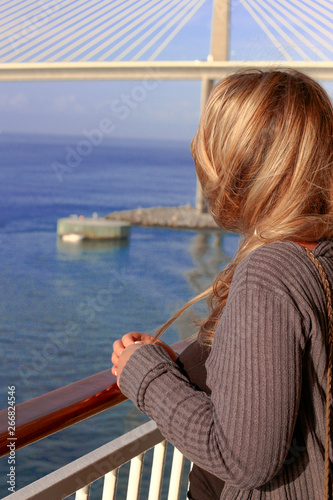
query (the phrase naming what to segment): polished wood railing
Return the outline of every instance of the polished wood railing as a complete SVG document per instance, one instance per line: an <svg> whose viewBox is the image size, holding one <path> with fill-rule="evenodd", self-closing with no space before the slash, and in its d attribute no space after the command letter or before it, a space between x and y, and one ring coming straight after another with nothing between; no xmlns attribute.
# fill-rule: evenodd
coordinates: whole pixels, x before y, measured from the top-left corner
<svg viewBox="0 0 333 500"><path fill-rule="evenodd" d="M16 416L15 421L15 449L18 449L50 435L112 407L126 400L116 384L116 379L109 369L104 371L17 405L15 409ZM9 453L8 442L8 409L0 411L0 457ZM188 344L185 340L172 345L173 349L180 354Z"/></svg>

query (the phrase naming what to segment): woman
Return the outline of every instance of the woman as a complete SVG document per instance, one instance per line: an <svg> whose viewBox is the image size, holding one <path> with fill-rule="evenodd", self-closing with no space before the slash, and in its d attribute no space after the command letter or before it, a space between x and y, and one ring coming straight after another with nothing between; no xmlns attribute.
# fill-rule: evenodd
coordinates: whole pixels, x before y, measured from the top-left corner
<svg viewBox="0 0 333 500"><path fill-rule="evenodd" d="M211 288L202 294L210 297L211 313L201 326L195 346L211 345L206 367L207 373L206 388L194 383L176 359L175 353L165 344L151 344L154 340L146 334L130 333L114 343L112 372L117 375L119 387L139 408L157 422L162 434L198 466L196 474L202 473L208 481L206 493L189 490L189 497L198 500L215 498L209 490L209 481L219 481L214 494L225 500L265 499L322 500L324 485L325 413L326 396L329 349L325 292L317 270L304 247L311 249L322 264L332 287L333 280L333 109L327 94L315 81L297 71L247 71L232 75L218 83L211 94L192 145L192 150L197 172L208 207L218 225L242 235L240 247L232 262L219 275ZM332 448L331 444L328 475L332 475Z"/></svg>

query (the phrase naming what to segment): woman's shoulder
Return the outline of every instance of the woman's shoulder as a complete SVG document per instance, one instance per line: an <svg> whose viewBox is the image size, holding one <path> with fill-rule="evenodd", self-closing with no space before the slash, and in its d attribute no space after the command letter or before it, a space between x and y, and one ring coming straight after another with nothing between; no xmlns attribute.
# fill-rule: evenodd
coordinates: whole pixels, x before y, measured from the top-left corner
<svg viewBox="0 0 333 500"><path fill-rule="evenodd" d="M253 275L258 276L260 275L279 271L284 272L289 271L289 268L293 268L298 261L307 258L304 248L296 243L289 241L278 241L266 244L265 244L257 248L248 254L240 263L235 272L235 279L246 275L247 278Z"/></svg>
<svg viewBox="0 0 333 500"><path fill-rule="evenodd" d="M288 240L286 241L278 241L266 244L259 247L249 254L244 260L245 263L247 259L249 264L260 265L260 260L263 265L268 264L273 262L278 265L288 268L301 261L308 263L308 258L303 244ZM315 245L312 251L318 258L333 258L333 240L322 240Z"/></svg>
<svg viewBox="0 0 333 500"><path fill-rule="evenodd" d="M308 257L304 248L300 245L291 241L278 241L272 243L266 244L254 250L241 261L235 272L232 287L238 289L244 287L260 287L276 293L288 294L302 288L306 283L306 288L310 286L314 282L313 265ZM328 257L333 259L333 240L319 242L313 251L318 258L324 258Z"/></svg>

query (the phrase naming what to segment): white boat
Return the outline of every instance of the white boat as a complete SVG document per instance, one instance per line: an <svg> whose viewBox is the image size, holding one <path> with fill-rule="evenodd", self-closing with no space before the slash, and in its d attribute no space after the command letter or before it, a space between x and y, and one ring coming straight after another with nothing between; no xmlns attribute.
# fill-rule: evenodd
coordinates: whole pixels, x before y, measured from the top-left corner
<svg viewBox="0 0 333 500"><path fill-rule="evenodd" d="M83 240L84 236L80 234L77 234L73 233L71 234L66 234L62 235L62 239L64 242L73 243L77 243Z"/></svg>

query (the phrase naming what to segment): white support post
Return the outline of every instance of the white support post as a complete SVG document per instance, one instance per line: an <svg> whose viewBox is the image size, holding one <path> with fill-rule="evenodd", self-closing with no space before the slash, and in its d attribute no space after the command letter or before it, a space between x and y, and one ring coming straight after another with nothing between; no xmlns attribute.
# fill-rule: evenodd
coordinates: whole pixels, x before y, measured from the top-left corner
<svg viewBox="0 0 333 500"><path fill-rule="evenodd" d="M167 445L167 441L163 441L154 447L154 452L152 466L150 484L149 491L148 500L160 500L164 468L166 452Z"/></svg>
<svg viewBox="0 0 333 500"><path fill-rule="evenodd" d="M104 476L104 480L103 489L102 500L114 500L116 499L116 495L118 478L119 468L118 468L108 473Z"/></svg>
<svg viewBox="0 0 333 500"><path fill-rule="evenodd" d="M192 470L193 466L193 462L190 463L190 466L189 475ZM190 487L190 481L188 477L187 490L188 491Z"/></svg>
<svg viewBox="0 0 333 500"><path fill-rule="evenodd" d="M81 489L77 491L75 496L75 500L89 500L90 494L90 484L88 484Z"/></svg>
<svg viewBox="0 0 333 500"><path fill-rule="evenodd" d="M181 485L183 468L184 460L184 455L176 448L174 448L174 451L171 472L170 477L168 497L168 500L179 500Z"/></svg>
<svg viewBox="0 0 333 500"><path fill-rule="evenodd" d="M130 472L129 474L127 494L126 500L139 500L141 482L142 472L143 465L144 453L142 453L131 460Z"/></svg>

